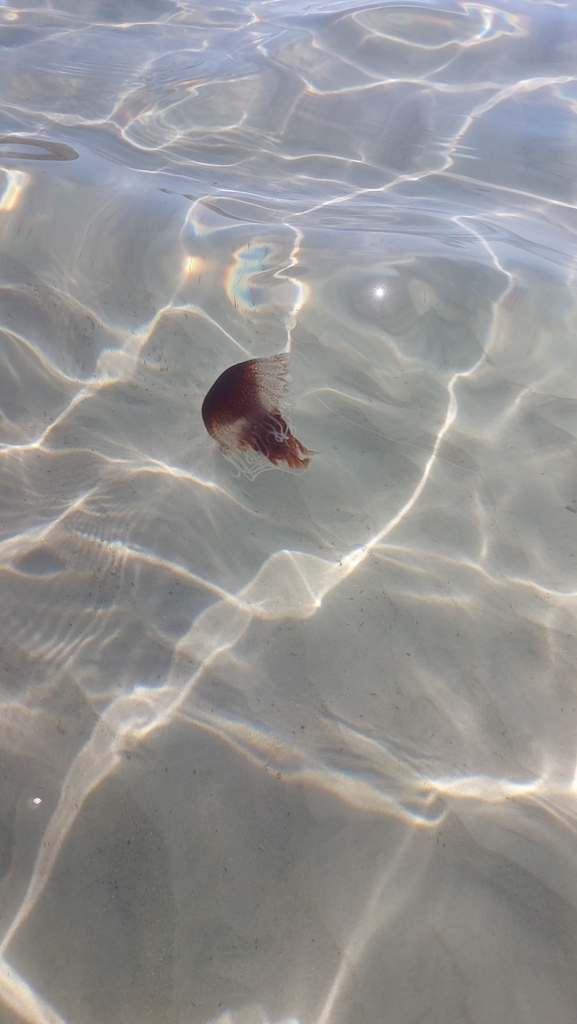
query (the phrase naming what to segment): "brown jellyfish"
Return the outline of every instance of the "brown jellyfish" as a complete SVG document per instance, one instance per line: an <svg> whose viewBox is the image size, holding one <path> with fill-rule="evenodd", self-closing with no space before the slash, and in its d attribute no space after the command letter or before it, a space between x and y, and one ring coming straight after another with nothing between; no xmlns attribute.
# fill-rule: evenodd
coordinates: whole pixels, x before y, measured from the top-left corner
<svg viewBox="0 0 577 1024"><path fill-rule="evenodd" d="M280 409L290 381L287 353L282 353L270 357L253 359L232 366L223 372L210 389L202 404L202 417L208 433L217 441L224 456L252 480L261 472L274 466L291 469L303 469L307 467L314 452L308 450L293 434Z"/></svg>

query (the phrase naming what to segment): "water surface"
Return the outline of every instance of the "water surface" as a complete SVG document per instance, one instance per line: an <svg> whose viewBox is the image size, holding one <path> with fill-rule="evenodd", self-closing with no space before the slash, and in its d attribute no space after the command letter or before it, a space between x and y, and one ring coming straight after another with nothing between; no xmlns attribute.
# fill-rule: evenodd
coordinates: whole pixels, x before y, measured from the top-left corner
<svg viewBox="0 0 577 1024"><path fill-rule="evenodd" d="M259 0L252 3L175 0L25 0L0 6L0 345L1 568L0 1015L3 1024L527 1024L572 1024L577 1004L576 632L577 489L576 438L577 23L572 5ZM204 429L199 409L210 384L231 363L290 350L294 432L316 455L306 473L237 477Z"/></svg>

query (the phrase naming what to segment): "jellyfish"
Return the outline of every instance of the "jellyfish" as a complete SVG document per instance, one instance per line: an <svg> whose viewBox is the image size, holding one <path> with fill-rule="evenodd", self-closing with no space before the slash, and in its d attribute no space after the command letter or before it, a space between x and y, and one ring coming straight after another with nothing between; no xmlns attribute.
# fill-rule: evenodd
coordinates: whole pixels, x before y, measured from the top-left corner
<svg viewBox="0 0 577 1024"><path fill-rule="evenodd" d="M222 373L207 393L202 406L202 415L207 431L219 445L223 455L251 480L262 471L276 466L282 469L299 470L307 467L314 452L307 449L293 434L281 408L290 381L287 353L281 353L270 357L253 359L231 366Z"/></svg>

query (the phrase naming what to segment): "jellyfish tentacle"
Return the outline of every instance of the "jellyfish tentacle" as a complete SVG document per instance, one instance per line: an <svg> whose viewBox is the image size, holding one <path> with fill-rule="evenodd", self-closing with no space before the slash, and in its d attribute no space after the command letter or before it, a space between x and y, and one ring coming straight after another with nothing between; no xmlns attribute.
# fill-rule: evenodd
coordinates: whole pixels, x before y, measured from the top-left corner
<svg viewBox="0 0 577 1024"><path fill-rule="evenodd" d="M250 443L252 448L257 451L258 451L267 458L269 457L269 449L267 445L263 439L260 433L256 432L251 432L251 439Z"/></svg>
<svg viewBox="0 0 577 1024"><path fill-rule="evenodd" d="M290 435L290 431L288 426L278 412L276 415L269 415L264 418L265 424L270 428L267 433L266 437L281 444L287 441Z"/></svg>

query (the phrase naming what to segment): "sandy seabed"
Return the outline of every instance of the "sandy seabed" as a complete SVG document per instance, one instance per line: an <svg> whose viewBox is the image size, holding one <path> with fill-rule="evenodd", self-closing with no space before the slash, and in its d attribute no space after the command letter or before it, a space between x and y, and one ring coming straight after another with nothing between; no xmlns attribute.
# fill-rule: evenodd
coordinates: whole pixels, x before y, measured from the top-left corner
<svg viewBox="0 0 577 1024"><path fill-rule="evenodd" d="M529 2L491 6L292 0L212 3L183 0L24 0L0 7L3 83L0 114L0 1024L573 1024L577 1017L576 619L577 504L576 209L576 16L571 7ZM218 375L233 362L290 352L292 423L301 442L318 453L304 473L264 472L253 481L237 475L202 426L201 401Z"/></svg>

